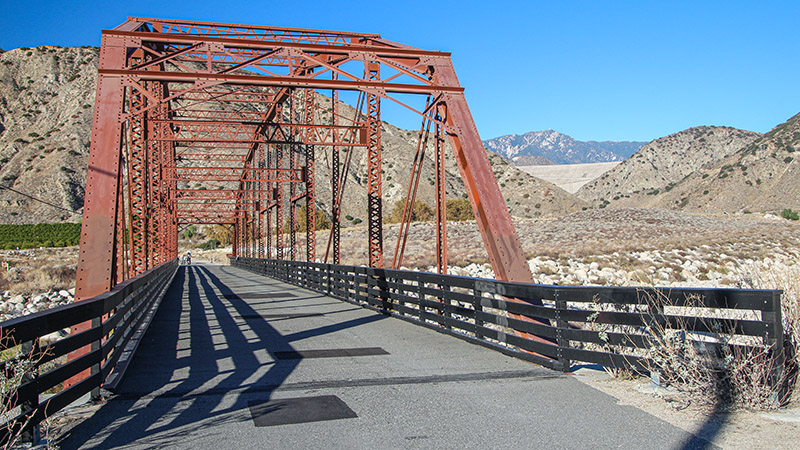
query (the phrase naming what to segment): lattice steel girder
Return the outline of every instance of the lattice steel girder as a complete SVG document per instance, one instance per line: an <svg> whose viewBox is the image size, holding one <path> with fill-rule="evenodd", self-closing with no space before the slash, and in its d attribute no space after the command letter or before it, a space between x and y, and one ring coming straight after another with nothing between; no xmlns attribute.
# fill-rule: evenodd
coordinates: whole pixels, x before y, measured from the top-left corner
<svg viewBox="0 0 800 450"><path fill-rule="evenodd" d="M228 225L235 224L238 218L237 216L230 216L222 214L196 215L189 214L181 216L179 224L181 225L196 224L224 224Z"/></svg>
<svg viewBox="0 0 800 450"><path fill-rule="evenodd" d="M234 85L270 86L274 87L287 86L298 88L325 89L333 89L351 91L367 90L381 94L389 93L408 94L430 94L463 93L463 88L457 87L421 85L360 80L356 81L346 80L332 80L283 76L270 76L227 74L223 75L202 73L164 72L156 72L120 69L99 70L99 74L129 77L139 80L146 80L168 82L183 82L216 83Z"/></svg>
<svg viewBox="0 0 800 450"><path fill-rule="evenodd" d="M241 168L219 167L169 167L175 171L164 178L169 181L255 181L285 183L300 183L305 181L304 169L272 168Z"/></svg>
<svg viewBox="0 0 800 450"><path fill-rule="evenodd" d="M234 200L257 201L267 201L271 200L272 192L263 190L223 190L219 189L209 190L183 189L176 190L175 201L187 199L202 200Z"/></svg>
<svg viewBox="0 0 800 450"><path fill-rule="evenodd" d="M368 134L367 161L367 222L368 226L369 262L370 267L383 267L382 193L381 142L380 96L367 92L367 117L369 129ZM367 77L374 79L380 79L380 65L376 62L364 59L364 71Z"/></svg>
<svg viewBox="0 0 800 450"><path fill-rule="evenodd" d="M289 43L296 42L323 43L327 45L341 45L350 43L354 40L371 39L377 39L381 35L373 34L321 30L314 30L285 27L278 27L238 24L230 24L211 22L176 20L152 18L129 17L128 21L139 23L150 23L154 30L164 33L204 35L220 35L258 40L268 40L276 42L285 42Z"/></svg>
<svg viewBox="0 0 800 450"><path fill-rule="evenodd" d="M194 153L182 152L178 154L179 162L194 161L204 161L227 162L244 162L246 158L246 154L218 153Z"/></svg>
<svg viewBox="0 0 800 450"><path fill-rule="evenodd" d="M263 120L266 112L260 111L238 110L234 111L226 110L204 110L192 109L190 110L180 110L176 111L174 116L176 123L184 119L207 120L249 122Z"/></svg>
<svg viewBox="0 0 800 450"><path fill-rule="evenodd" d="M147 270L147 250L146 246L147 238L146 234L149 215L146 209L147 199L147 174L148 170L147 139L148 132L153 133L152 125L145 121L146 116L142 115L127 121L127 151L125 157L127 161L129 212L129 242L131 266L131 275L135 276ZM130 91L128 97L128 108L132 109L142 106L146 100L141 91Z"/></svg>
<svg viewBox="0 0 800 450"><path fill-rule="evenodd" d="M255 123L183 120L166 121L176 130L174 135L155 136L150 139L162 141L217 142L252 142L294 144L300 143L312 145L366 146L366 130L364 125L350 126L340 126L294 123L269 123L263 135L258 130L264 126ZM153 122L161 122L159 119Z"/></svg>
<svg viewBox="0 0 800 450"><path fill-rule="evenodd" d="M232 91L225 91L204 89L206 90L192 91L186 92L179 97L179 100L194 103L219 102L230 103L263 104L273 104L276 99L276 94L272 92L258 92L238 90Z"/></svg>
<svg viewBox="0 0 800 450"><path fill-rule="evenodd" d="M234 203L200 203L194 202L192 203L179 203L176 207L177 211L182 215L187 214L212 214L216 213L221 214L229 214L259 211L259 213L262 209L259 205L252 203L240 204L238 205Z"/></svg>

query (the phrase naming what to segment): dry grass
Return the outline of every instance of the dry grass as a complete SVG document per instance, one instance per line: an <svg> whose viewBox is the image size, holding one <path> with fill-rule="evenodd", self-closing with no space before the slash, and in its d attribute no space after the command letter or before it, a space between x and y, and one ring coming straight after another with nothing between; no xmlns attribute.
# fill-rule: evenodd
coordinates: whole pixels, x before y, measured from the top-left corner
<svg viewBox="0 0 800 450"><path fill-rule="evenodd" d="M62 289L69 289L74 287L78 253L78 247L70 247L66 248L49 248L33 250L11 251L0 251L0 261L3 265L0 269L0 291L9 291L14 295L20 294L27 295Z"/></svg>

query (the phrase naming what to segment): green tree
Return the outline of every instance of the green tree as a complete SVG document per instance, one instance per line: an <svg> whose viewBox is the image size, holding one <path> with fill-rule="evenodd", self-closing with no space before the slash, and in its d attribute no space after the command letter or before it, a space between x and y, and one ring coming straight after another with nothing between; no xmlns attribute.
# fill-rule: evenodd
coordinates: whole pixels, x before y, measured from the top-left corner
<svg viewBox="0 0 800 450"><path fill-rule="evenodd" d="M196 232L197 229L195 225L190 226L184 230L183 234L183 238L186 239L190 239L195 236Z"/></svg>
<svg viewBox="0 0 800 450"><path fill-rule="evenodd" d="M227 227L220 225L214 225L207 231L207 235L210 240L217 241L221 245L230 245L232 242L232 234L231 230Z"/></svg>
<svg viewBox="0 0 800 450"><path fill-rule="evenodd" d="M410 220L411 222L428 221L432 221L435 217L435 212L433 208L427 204L419 200L415 200ZM405 205L405 199L401 199L396 202L392 211L388 219L388 223L397 223L401 222Z"/></svg>
<svg viewBox="0 0 800 450"><path fill-rule="evenodd" d="M447 201L446 206L446 215L448 221L462 221L475 220L474 214L469 199L459 198L457 199L452 199Z"/></svg>
<svg viewBox="0 0 800 450"><path fill-rule="evenodd" d="M332 224L331 220L328 217L321 209L316 208L315 221L315 230L327 230L331 228ZM306 232L307 228L307 224L308 210L307 205L302 205L297 211L297 231L302 232ZM289 217L287 217L284 226L284 232L290 232L290 222Z"/></svg>

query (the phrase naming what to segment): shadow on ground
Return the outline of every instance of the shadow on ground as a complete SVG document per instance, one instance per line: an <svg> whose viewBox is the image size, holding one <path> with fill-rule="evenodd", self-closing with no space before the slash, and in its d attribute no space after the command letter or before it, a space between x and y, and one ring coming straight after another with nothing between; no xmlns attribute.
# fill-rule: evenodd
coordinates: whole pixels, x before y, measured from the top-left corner
<svg viewBox="0 0 800 450"><path fill-rule="evenodd" d="M248 411L248 394L257 393L260 400L269 400L273 391L280 386L299 364L298 359L259 361L256 354L266 349L271 356L278 352L294 352L291 342L354 327L383 319L382 315L374 315L286 335L280 333L265 319L251 320L260 313L236 293L236 289L269 289L272 280L262 278L263 282L254 283L252 277L238 277L230 273L231 279L221 280L204 266L186 266L180 268L160 307L118 392L90 418L75 427L57 443L61 448L70 449L83 447L112 448L131 444L153 448L165 448L178 441L183 446L192 445L186 439L192 424L211 419L215 422L252 420ZM255 381L251 378L267 364L269 369ZM230 391L235 391L233 403L223 400ZM257 335L255 339L245 337L246 329ZM229 369L219 369L222 360L228 361ZM287 300L275 300L267 303L281 303ZM249 317L237 323L236 318Z"/></svg>

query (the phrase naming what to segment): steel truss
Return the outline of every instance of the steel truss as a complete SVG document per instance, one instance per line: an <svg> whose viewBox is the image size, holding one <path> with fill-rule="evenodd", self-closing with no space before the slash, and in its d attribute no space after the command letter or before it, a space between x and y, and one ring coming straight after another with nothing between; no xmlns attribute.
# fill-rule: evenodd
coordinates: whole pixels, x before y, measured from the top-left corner
<svg viewBox="0 0 800 450"><path fill-rule="evenodd" d="M340 211L349 168L354 152L366 152L369 266L383 267L381 102L389 101L419 115L425 121L419 137L435 151L436 215L436 266L441 273L447 269L444 167L445 139L449 139L492 265L499 280L532 282L531 276L509 214L492 171L448 53L423 50L384 40L379 35L356 33L131 17L118 28L103 30L76 287L78 301L108 291L113 285L176 257L178 225L196 223L218 223L233 228L233 254L240 256L317 260L315 166L319 152L333 155L330 211L326 211L333 223L323 259L340 263ZM339 109L339 92L359 93L354 117ZM326 110L317 102L320 91L331 92L331 107ZM299 225L305 226L305 252L296 247ZM427 97L426 107L415 106L408 96ZM305 223L298 224L297 212L305 207Z"/></svg>

